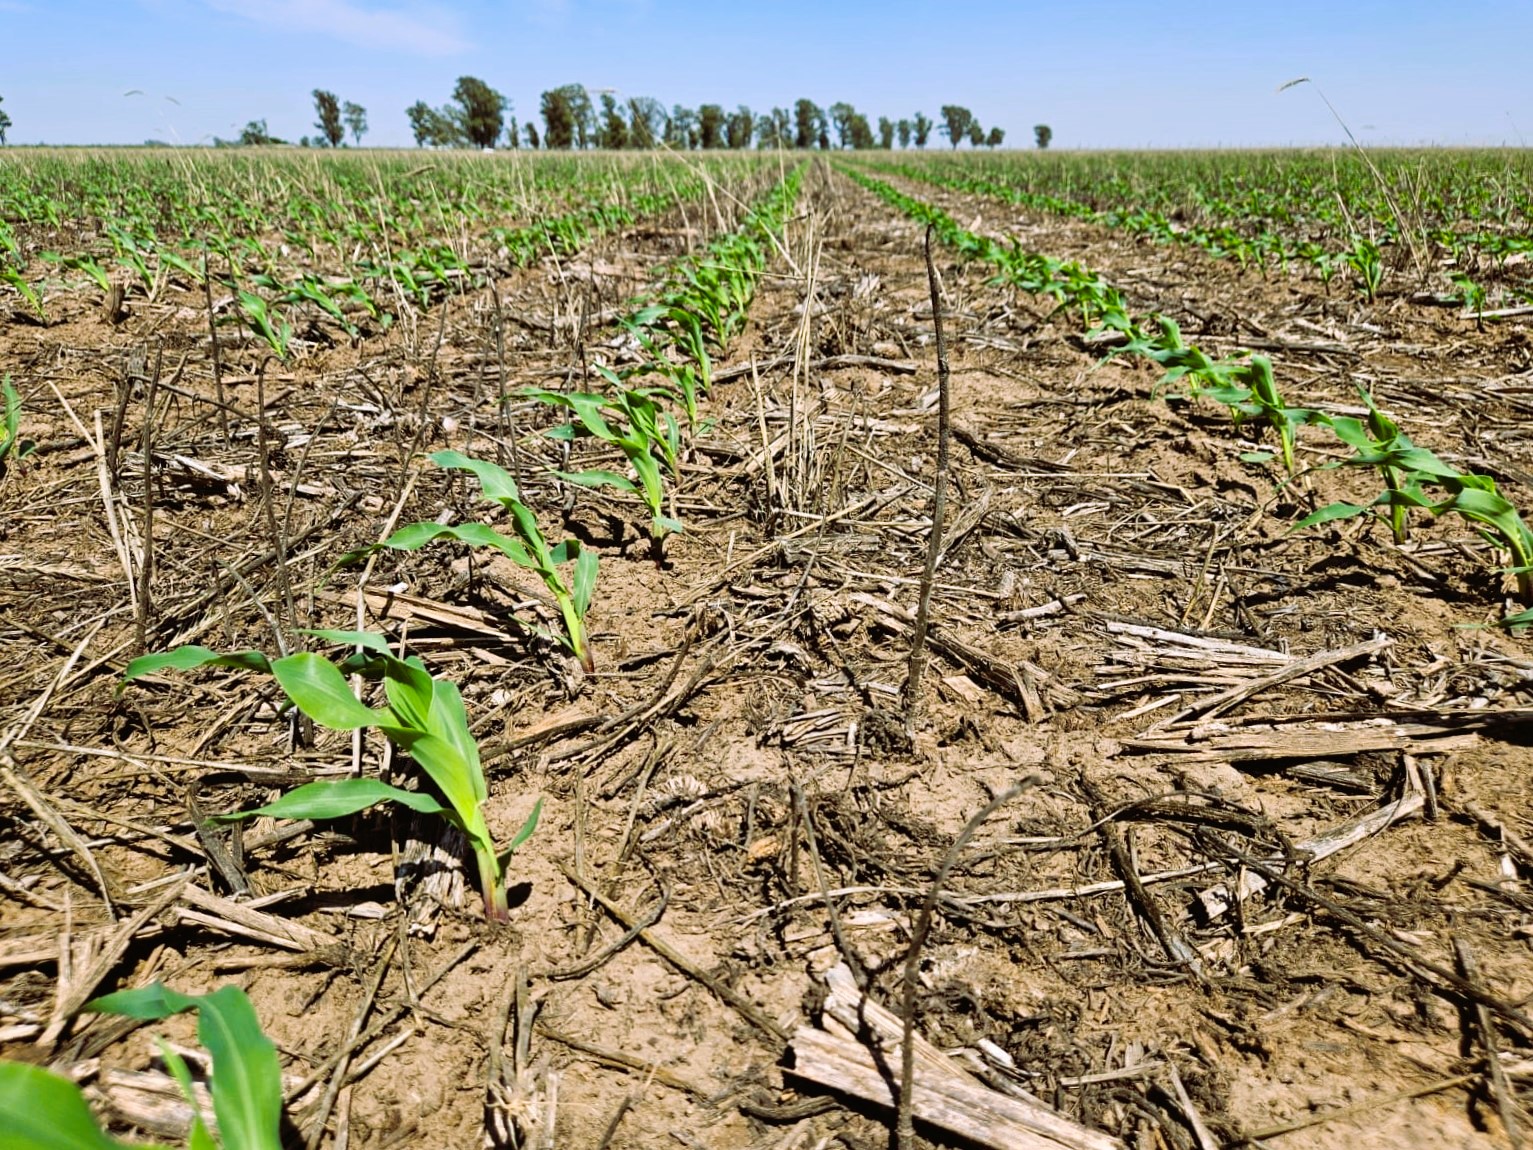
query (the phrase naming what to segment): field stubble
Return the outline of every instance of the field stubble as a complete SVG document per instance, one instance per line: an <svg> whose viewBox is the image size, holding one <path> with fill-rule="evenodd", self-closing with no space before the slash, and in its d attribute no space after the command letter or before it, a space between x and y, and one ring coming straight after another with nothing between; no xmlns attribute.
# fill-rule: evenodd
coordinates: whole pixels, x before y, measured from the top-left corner
<svg viewBox="0 0 1533 1150"><path fill-rule="evenodd" d="M539 406L498 402L519 387L584 386L634 351L604 320L711 225L672 213L438 302L415 323L262 367L253 345L224 347L229 440L219 434L205 314L175 296L106 325L88 294L52 301L56 325L0 324L0 367L24 390L24 433L43 446L1 481L6 798L0 984L8 1056L76 1065L109 1108L134 1106L125 1073L151 1067L144 1035L95 1021L40 1049L55 1003L124 920L210 851L197 811L250 806L295 773L375 767L384 747L322 734L297 752L269 689L218 673L115 696L120 668L145 646L269 647L296 625L383 629L461 685L490 776L490 826L506 836L544 796L539 831L513 856L511 928L487 928L436 829L376 813L283 839L284 823L247 830L240 863L257 903L204 874L124 942L100 990L161 979L188 992L239 979L296 1079L336 1083L328 1145L464 1147L485 1135L565 1147L886 1145L885 1112L865 1104L798 1109L825 1096L793 1070L831 967L844 960L893 1008L912 923L944 854L970 815L1022 777L1037 782L980 828L947 879L920 968L916 1030L1000 1089L1022 1088L1133 1146L1499 1145L1529 1078L1528 751L1520 734L1533 664L1517 636L1459 625L1493 620L1504 592L1484 543L1445 522L1398 549L1380 525L1287 532L1314 500L1349 493L1349 473L1315 473L1295 489L1248 462L1223 410L1154 398L1156 372L1086 347L1074 320L942 257L958 442L919 729L908 741L899 708L934 461L932 318L917 227L828 167L817 165L742 332L720 357L675 502L684 527L655 562L633 498L556 486L564 446L533 437ZM1171 314L1204 345L1267 349L1292 400L1347 409L1362 381L1423 446L1489 471L1526 499L1526 330L1354 299L971 197L909 186L965 223L1098 268L1143 310ZM365 590L328 564L403 523L474 511L472 497L419 459L444 448L510 461L511 429L549 538L576 537L603 557L590 623L596 675L507 616L557 628L558 610L514 564L446 551L377 556ZM1324 462L1301 430L1300 460Z"/></svg>

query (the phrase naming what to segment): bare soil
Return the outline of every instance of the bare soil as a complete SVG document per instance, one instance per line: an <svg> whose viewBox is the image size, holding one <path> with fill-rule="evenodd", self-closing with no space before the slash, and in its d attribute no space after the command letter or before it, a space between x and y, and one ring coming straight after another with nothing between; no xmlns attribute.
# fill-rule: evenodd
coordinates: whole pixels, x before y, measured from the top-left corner
<svg viewBox="0 0 1533 1150"><path fill-rule="evenodd" d="M1491 624L1508 606L1505 559L1460 522L1423 523L1403 548L1366 520L1293 534L1292 521L1334 498L1371 496L1367 475L1329 469L1288 484L1223 408L1157 395L1157 372L1085 345L1075 321L938 252L957 436L925 673L910 734L903 693L938 455L933 319L919 229L839 173L819 165L744 332L724 357L676 501L687 528L654 557L633 501L555 485L546 413L501 391L580 382L630 351L602 317L708 224L682 218L600 242L578 260L530 269L351 346L319 327L286 366L220 334L229 437L221 430L201 291L168 290L109 325L94 298L50 300L53 327L0 318L0 366L25 394L23 432L42 446L0 481L0 1054L69 1068L124 1130L140 1104L118 1072L157 1066L150 1031L193 1045L190 1019L140 1029L85 1015L41 1045L57 1005L121 924L187 873L203 889L318 933L285 943L175 897L135 931L84 994L160 980L192 993L231 980L245 988L284 1055L297 1131L327 1111L323 1146L752 1147L890 1146L892 1115L796 1077L792 1034L818 1022L826 970L844 960L898 1011L904 962L934 878L975 812L1023 784L952 856L920 960L915 1029L999 1087L1023 1087L1075 1120L1141 1147L1504 1146L1527 1126L1533 927L1529 643ZM1353 410L1361 382L1421 445L1533 502L1533 340L1524 320L1485 327L1390 296L1368 306L1314 281L1256 273L983 200L908 186L964 223L1091 266L1206 349L1263 349L1290 403ZM244 896L209 865L193 814L262 802L297 772L385 769L383 745L320 732L299 748L267 681L218 671L115 690L129 658L180 643L269 650L301 628L361 625L402 641L462 687L490 773L489 822L505 838L543 798L539 829L514 857L512 925L485 924L472 879L402 880L436 829L379 811L273 841L283 823L244 829ZM421 455L446 446L510 463L512 443L546 530L600 547L593 676L518 621L558 623L527 572L446 548L378 559L366 582L332 563L401 523L484 511ZM1316 861L1312 844L1382 810L1347 846ZM1331 461L1329 440L1301 430L1305 466Z"/></svg>

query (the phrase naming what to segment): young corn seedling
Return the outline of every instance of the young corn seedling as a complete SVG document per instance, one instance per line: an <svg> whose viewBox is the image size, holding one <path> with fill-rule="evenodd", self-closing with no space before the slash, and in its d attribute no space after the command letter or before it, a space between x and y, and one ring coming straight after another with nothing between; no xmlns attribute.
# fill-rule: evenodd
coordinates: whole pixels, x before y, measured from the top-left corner
<svg viewBox="0 0 1533 1150"><path fill-rule="evenodd" d="M622 379L608 368L597 369L616 389L612 396L527 389L521 394L570 411L573 420L548 431L550 438L570 440L586 434L619 448L638 477L637 483L613 471L602 469L554 473L565 481L587 487L609 486L640 495L650 514L650 537L658 560L664 535L682 530L680 522L664 513L665 492L661 470L662 461L676 476L680 449L679 429L673 416L662 410L649 393L626 388Z"/></svg>
<svg viewBox="0 0 1533 1150"><path fill-rule="evenodd" d="M623 321L623 325L634 337L647 357L647 362L639 372L651 370L665 377L672 387L686 414L689 428L696 428L698 398L707 394L711 387L711 361L701 323L697 315L681 307L657 305L640 310ZM667 344L676 347L686 358L681 362L672 361L666 354Z"/></svg>
<svg viewBox="0 0 1533 1150"><path fill-rule="evenodd" d="M280 317L274 317L265 298L241 288L237 293L239 309L253 331L263 339L277 356L284 362L288 359L290 344L293 333L290 323Z"/></svg>
<svg viewBox="0 0 1533 1150"><path fill-rule="evenodd" d="M505 850L498 851L483 814L487 786L460 692L451 681L431 677L417 657L401 659L390 653L382 636L372 633L316 630L308 633L332 643L357 645L362 649L338 666L316 653L302 652L272 660L258 650L222 655L197 645L135 658L124 671L124 684L158 671L215 665L270 673L298 711L321 726L340 731L376 728L420 766L446 802L425 791L406 791L369 777L306 783L259 808L215 817L232 821L257 816L318 820L345 817L382 802L396 802L418 812L439 814L464 834L476 859L487 918L501 923L508 920L506 869L512 852L534 832L541 807L541 800ZM382 679L387 705L376 710L365 705L351 692L342 669Z"/></svg>
<svg viewBox="0 0 1533 1150"><path fill-rule="evenodd" d="M0 259L0 281L8 283L30 304L40 320L46 323L46 315L41 298L37 292L17 268L4 259Z"/></svg>
<svg viewBox="0 0 1533 1150"><path fill-rule="evenodd" d="M1376 467L1386 488L1368 504L1335 503L1319 509L1299 522L1293 530L1357 516L1378 508L1385 510L1395 543L1404 543L1408 537L1408 513L1413 508L1430 510L1433 502L1423 489L1423 484L1457 478L1459 473L1426 449L1417 448L1393 421L1377 407L1368 391L1359 389L1370 413L1365 421L1349 416L1331 416L1325 420L1340 439L1354 450L1353 457L1324 466L1326 470L1338 467Z"/></svg>
<svg viewBox="0 0 1533 1150"><path fill-rule="evenodd" d="M1281 458L1290 477L1296 472L1295 451L1297 426L1315 422L1320 418L1314 411L1286 406L1276 386L1270 361L1266 356L1254 355L1249 362L1234 371L1232 382L1227 385L1203 389L1202 393L1230 407L1237 424L1245 419L1260 417L1279 435Z"/></svg>
<svg viewBox="0 0 1533 1150"><path fill-rule="evenodd" d="M1382 284L1384 270L1381 249L1374 241L1361 236L1356 236L1351 247L1342 257L1357 275L1359 288L1370 303L1374 300Z"/></svg>
<svg viewBox="0 0 1533 1150"><path fill-rule="evenodd" d="M1433 515L1440 515L1453 512L1486 528L1482 533L1492 544L1500 546L1509 552L1520 598L1524 604L1533 604L1533 534L1515 506L1498 492L1492 477L1476 474L1463 474L1442 480L1451 497L1432 506Z"/></svg>
<svg viewBox="0 0 1533 1150"><path fill-rule="evenodd" d="M11 383L10 377L6 376L0 384L0 394L3 398L3 423L0 427L0 475L4 474L9 459L22 459L35 448L35 443L19 438L19 427L21 407L21 400Z"/></svg>
<svg viewBox="0 0 1533 1150"><path fill-rule="evenodd" d="M537 572L557 603L566 630L562 639L588 672L595 671L585 623L597 578L598 559L597 552L582 548L578 541L570 539L550 547L532 511L522 502L514 478L497 465L448 450L435 453L429 458L440 468L469 472L478 479L482 498L499 504L510 515L516 537L505 535L486 524L470 523L449 526L424 521L403 527L377 546L343 556L342 563L350 562L378 549L414 551L438 539L451 539L472 546L493 547L521 567ZM572 562L573 571L567 579L562 569Z"/></svg>
<svg viewBox="0 0 1533 1150"><path fill-rule="evenodd" d="M229 984L203 996L188 996L158 984L110 994L88 1002L84 1010L154 1022L191 1009L198 1013L198 1038L212 1058L209 1086L218 1137L201 1109L190 1071L183 1058L163 1042L158 1043L161 1057L194 1112L188 1145L196 1150L282 1150L282 1076L275 1045L262 1029L251 1002L240 988ZM4 1128L3 1144L22 1150L144 1150L150 1144L122 1142L103 1133L76 1083L28 1063L0 1061L0 1125Z"/></svg>

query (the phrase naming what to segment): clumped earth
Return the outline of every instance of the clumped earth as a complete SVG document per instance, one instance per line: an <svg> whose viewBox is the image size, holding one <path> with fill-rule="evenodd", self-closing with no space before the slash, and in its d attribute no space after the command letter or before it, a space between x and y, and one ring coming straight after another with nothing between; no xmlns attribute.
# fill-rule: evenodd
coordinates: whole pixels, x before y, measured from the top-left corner
<svg viewBox="0 0 1533 1150"><path fill-rule="evenodd" d="M253 343L222 348L229 433L219 427L201 293L137 301L108 324L96 298L51 299L52 326L0 321L0 366L24 395L22 431L40 447L0 479L0 822L0 1054L68 1069L118 1129L176 1119L173 1097L150 1108L139 1073L159 1067L150 1031L193 1046L190 1018L147 1027L83 1015L44 1038L63 998L160 980L190 993L237 982L282 1051L295 1129L320 1146L783 1147L890 1146L892 1113L805 1080L795 1038L820 1022L828 970L847 963L878 1003L903 1012L905 959L942 870L914 981L914 1030L1001 1091L1022 1088L1077 1122L1139 1147L1502 1146L1526 1131L1533 987L1528 643L1492 625L1508 604L1504 559L1460 522L1425 523L1403 548L1366 519L1291 533L1313 506L1369 495L1366 476L1332 469L1288 484L1222 406L1157 395L1158 372L1084 342L1078 322L938 250L955 432L948 508L914 724L904 694L936 469L937 379L922 231L830 165L816 164L743 333L721 357L674 507L685 526L655 558L635 499L557 486L547 469L567 466L537 404L498 405L504 386L569 386L633 350L599 313L641 290L692 238L680 219L596 240L587 250L452 297L422 323L266 364ZM1524 319L1485 325L1386 294L1370 305L1302 276L1265 278L1188 252L903 182L972 229L1087 264L1210 349L1261 346L1293 402L1346 412L1363 382L1417 443L1533 496L1532 349ZM489 822L503 840L543 801L537 833L513 856L511 925L487 925L460 854L433 821L380 810L316 827L261 821L242 831L239 896L209 869L195 814L258 805L301 776L381 768L383 742L293 729L268 680L229 671L168 675L118 691L123 666L147 647L273 648L274 632L359 627L386 632L461 686L490 777ZM508 416L546 533L599 549L593 673L518 620L557 630L558 615L526 571L444 545L336 571L335 560L405 522L482 514L467 488L422 461L434 449L503 458ZM191 884L123 938L118 927L190 872ZM1317 468L1329 449L1300 430L1301 463ZM1017 791L965 837L976 811ZM918 1124L929 1145L965 1144Z"/></svg>

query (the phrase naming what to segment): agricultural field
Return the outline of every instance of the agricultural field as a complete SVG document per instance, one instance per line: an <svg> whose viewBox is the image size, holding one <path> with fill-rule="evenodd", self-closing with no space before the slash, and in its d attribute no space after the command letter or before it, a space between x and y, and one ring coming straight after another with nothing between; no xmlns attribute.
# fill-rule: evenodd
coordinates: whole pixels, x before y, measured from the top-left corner
<svg viewBox="0 0 1533 1150"><path fill-rule="evenodd" d="M0 169L0 1059L0 1099L19 1089L80 1122L80 1145L207 1143L177 1081L205 1080L226 1147L1068 1147L1499 1147L1526 1135L1533 1068L1533 758L1525 728L1533 703L1533 368L1528 161L1523 153L913 154L904 152L503 155L30 151Z"/></svg>

